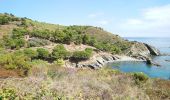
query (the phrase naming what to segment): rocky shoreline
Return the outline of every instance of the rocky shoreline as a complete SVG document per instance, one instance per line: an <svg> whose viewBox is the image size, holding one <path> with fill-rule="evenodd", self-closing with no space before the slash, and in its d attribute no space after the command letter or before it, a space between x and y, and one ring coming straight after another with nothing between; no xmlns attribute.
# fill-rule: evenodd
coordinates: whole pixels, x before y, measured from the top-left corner
<svg viewBox="0 0 170 100"><path fill-rule="evenodd" d="M77 63L68 61L66 61L65 66L68 67L81 68L88 67L93 69L97 69L101 68L107 64L112 62L121 61L139 61L146 62L146 64L148 64L158 66L162 66L160 65L159 64L152 61L151 56L158 56L160 55L160 51L154 47L147 44L136 42L132 47L129 52L131 52L130 56L129 54L121 55L114 55L104 52L98 52L93 55L90 59L86 61L82 61Z"/></svg>

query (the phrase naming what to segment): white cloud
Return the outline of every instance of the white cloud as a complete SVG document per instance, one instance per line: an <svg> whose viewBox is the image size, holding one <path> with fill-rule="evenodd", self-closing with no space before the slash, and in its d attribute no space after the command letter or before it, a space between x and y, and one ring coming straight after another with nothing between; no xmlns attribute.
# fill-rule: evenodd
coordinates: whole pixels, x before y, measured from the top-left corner
<svg viewBox="0 0 170 100"><path fill-rule="evenodd" d="M121 27L129 32L143 33L143 34L147 35L151 34L155 36L170 36L170 5L166 5L164 6L156 7L145 9L141 11L141 14L140 18L131 18L127 19L124 23L121 24Z"/></svg>
<svg viewBox="0 0 170 100"><path fill-rule="evenodd" d="M139 25L143 23L142 20L136 19L128 19L127 22L127 24L132 25Z"/></svg>
<svg viewBox="0 0 170 100"><path fill-rule="evenodd" d="M170 5L164 5L166 6L156 7L151 8L147 9L144 9L143 11L143 15L145 19L152 20L165 20L170 19Z"/></svg>

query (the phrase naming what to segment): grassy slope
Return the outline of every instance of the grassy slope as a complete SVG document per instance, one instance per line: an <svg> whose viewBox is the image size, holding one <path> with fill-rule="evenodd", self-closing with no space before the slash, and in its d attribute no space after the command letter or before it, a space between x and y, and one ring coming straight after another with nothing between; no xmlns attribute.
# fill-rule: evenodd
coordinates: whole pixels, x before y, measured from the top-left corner
<svg viewBox="0 0 170 100"><path fill-rule="evenodd" d="M138 100L157 100L170 99L169 92L170 94L170 83L169 81L157 80L150 79L145 82L140 82L136 83L136 79L132 75L118 72L118 71L113 70L104 68L104 69L97 70L85 69L78 69L66 68L54 66L48 66L48 68L44 66L42 68L41 64L40 66L34 67L34 68L30 74L29 77L23 78L16 78L0 79L0 91L7 89L8 90L13 91L14 97L19 97L22 99L44 99L48 100L57 99L65 100L67 97L67 100L71 99L72 100L78 100L82 99L87 100L87 99L100 100L110 100L114 99L123 100L133 100L131 99Z"/></svg>

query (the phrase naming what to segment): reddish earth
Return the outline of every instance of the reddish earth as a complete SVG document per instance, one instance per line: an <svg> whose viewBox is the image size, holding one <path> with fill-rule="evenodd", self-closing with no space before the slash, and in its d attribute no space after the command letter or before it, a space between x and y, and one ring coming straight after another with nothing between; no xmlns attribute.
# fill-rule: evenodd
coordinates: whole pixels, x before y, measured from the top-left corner
<svg viewBox="0 0 170 100"><path fill-rule="evenodd" d="M0 68L0 78L4 78L13 77L20 77L19 72L20 71L14 70L7 70L3 68Z"/></svg>

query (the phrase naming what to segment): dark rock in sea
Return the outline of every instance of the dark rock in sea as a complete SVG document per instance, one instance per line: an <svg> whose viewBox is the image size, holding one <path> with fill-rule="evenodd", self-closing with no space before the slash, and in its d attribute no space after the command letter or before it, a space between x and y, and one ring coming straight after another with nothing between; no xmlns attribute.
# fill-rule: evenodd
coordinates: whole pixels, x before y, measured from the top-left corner
<svg viewBox="0 0 170 100"><path fill-rule="evenodd" d="M154 62L149 58L146 59L146 64L150 65L161 66L160 64Z"/></svg>
<svg viewBox="0 0 170 100"><path fill-rule="evenodd" d="M146 64L151 65L153 64L152 60L149 58L146 59Z"/></svg>
<svg viewBox="0 0 170 100"><path fill-rule="evenodd" d="M160 55L160 51L154 47L150 45L144 43L144 44L148 49L149 50L151 55L159 56Z"/></svg>
<svg viewBox="0 0 170 100"><path fill-rule="evenodd" d="M164 61L170 62L170 60L166 60Z"/></svg>

